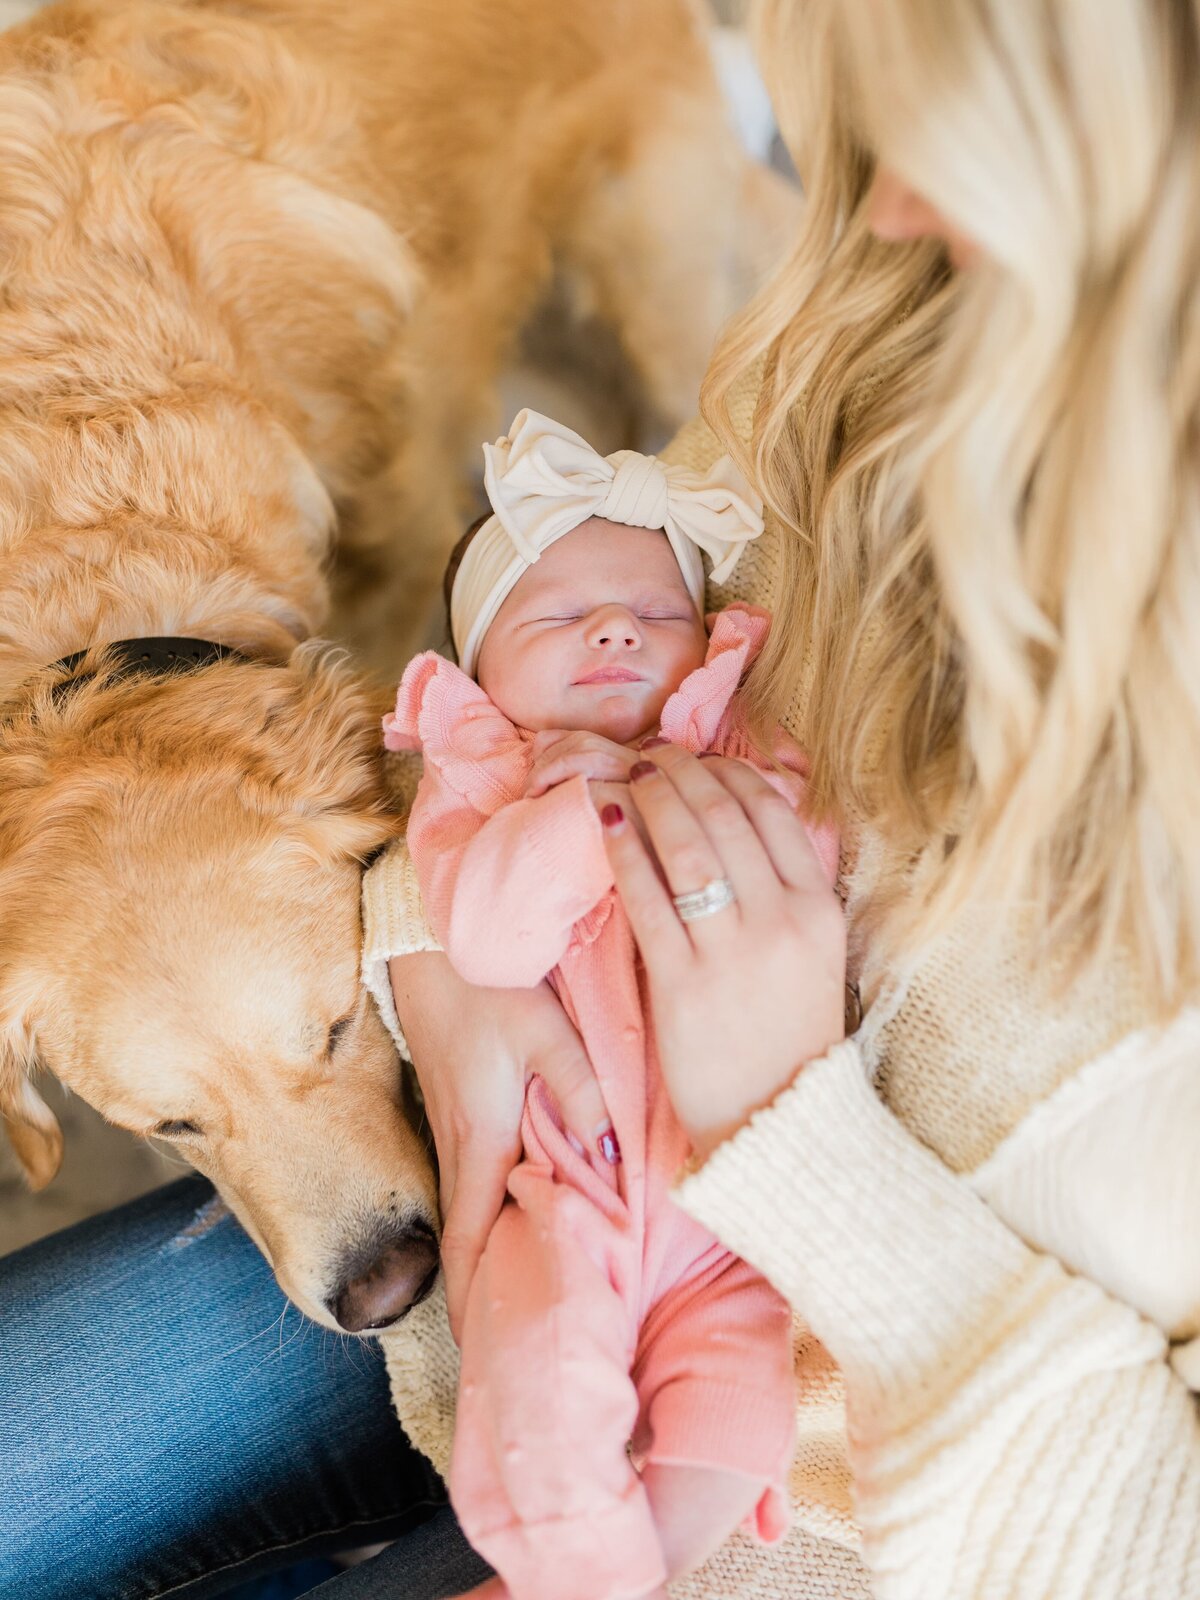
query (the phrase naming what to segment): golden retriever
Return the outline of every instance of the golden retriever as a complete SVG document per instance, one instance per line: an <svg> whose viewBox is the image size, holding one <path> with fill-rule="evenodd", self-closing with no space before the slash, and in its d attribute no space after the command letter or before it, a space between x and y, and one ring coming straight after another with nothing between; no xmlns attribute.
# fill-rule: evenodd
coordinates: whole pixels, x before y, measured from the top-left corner
<svg viewBox="0 0 1200 1600"><path fill-rule="evenodd" d="M66 0L0 37L0 1110L31 1183L48 1182L59 1162L60 1131L29 1077L41 1065L124 1128L170 1140L219 1187L301 1309L325 1325L361 1331L393 1322L429 1285L436 1267L436 1193L428 1162L402 1111L398 1060L358 978L360 863L390 836L379 758L378 707L342 662L308 640L327 615L326 563L334 530L362 595L357 626L401 657L415 642L460 517L463 464L492 424L493 386L523 324L555 275L614 327L656 408L669 420L689 410L713 331L739 290L748 234L738 208L754 183L726 130L690 0L352 0L166 0ZM188 672L130 674L100 646L168 634L218 642L239 652Z"/></svg>

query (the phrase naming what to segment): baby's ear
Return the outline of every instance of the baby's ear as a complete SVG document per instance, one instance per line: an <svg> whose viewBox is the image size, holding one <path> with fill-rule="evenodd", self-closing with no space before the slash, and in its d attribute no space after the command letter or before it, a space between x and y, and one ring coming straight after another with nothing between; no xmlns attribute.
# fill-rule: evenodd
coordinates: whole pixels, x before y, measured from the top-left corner
<svg viewBox="0 0 1200 1600"><path fill-rule="evenodd" d="M41 1190L53 1179L61 1163L63 1148L62 1134L57 1120L31 1082L30 1073L34 1066L36 1053L28 1033L21 1024L9 1024L0 1035L0 1116L31 1190Z"/></svg>

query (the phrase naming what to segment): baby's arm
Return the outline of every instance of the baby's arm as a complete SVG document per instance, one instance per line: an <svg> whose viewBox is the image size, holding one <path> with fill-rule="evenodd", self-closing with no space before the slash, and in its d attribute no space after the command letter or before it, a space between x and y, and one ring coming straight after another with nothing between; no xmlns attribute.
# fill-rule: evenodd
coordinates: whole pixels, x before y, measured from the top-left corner
<svg viewBox="0 0 1200 1600"><path fill-rule="evenodd" d="M408 834L432 926L456 969L471 983L494 987L535 987L559 961L567 948L574 923L596 905L613 883L600 824L586 778L577 777L537 798L512 800L486 818L441 780L417 798Z"/></svg>

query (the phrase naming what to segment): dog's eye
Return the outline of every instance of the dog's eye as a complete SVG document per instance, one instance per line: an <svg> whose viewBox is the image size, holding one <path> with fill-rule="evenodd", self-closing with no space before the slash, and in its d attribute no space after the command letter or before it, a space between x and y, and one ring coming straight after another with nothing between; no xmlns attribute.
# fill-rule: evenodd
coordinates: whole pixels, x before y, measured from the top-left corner
<svg viewBox="0 0 1200 1600"><path fill-rule="evenodd" d="M340 1040L353 1021L353 1014L342 1017L330 1027L327 1039L326 1053L332 1056Z"/></svg>
<svg viewBox="0 0 1200 1600"><path fill-rule="evenodd" d="M181 1119L169 1119L159 1123L153 1131L155 1136L170 1139L175 1138L198 1137L202 1136L202 1131L197 1125L190 1121Z"/></svg>

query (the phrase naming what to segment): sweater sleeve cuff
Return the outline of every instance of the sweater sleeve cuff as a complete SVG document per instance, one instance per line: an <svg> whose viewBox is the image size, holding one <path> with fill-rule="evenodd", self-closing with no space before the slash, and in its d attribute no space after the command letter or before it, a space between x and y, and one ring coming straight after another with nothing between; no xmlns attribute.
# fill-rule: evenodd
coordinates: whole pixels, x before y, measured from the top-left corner
<svg viewBox="0 0 1200 1600"><path fill-rule="evenodd" d="M962 1182L899 1124L875 1094L854 1041L845 1041L802 1069L789 1087L676 1186L676 1202L762 1273L794 1304L862 1393L882 1387L913 1391L944 1370L952 1352L972 1346L991 1315L1001 1319L1006 1301L1029 1270L1031 1253Z"/></svg>
<svg viewBox="0 0 1200 1600"><path fill-rule="evenodd" d="M382 1018L403 1057L411 1059L395 1008L388 969L390 957L441 949L426 917L415 867L405 841L397 839L364 875L362 898L363 942L361 975L363 983L374 998Z"/></svg>

